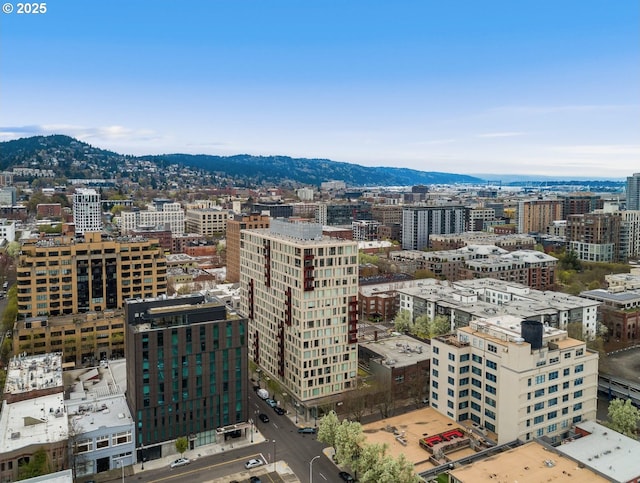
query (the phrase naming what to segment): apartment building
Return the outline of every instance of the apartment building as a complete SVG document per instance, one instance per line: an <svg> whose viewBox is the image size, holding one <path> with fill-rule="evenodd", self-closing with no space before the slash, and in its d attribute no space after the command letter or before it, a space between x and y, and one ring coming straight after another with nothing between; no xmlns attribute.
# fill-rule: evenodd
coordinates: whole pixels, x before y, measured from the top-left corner
<svg viewBox="0 0 640 483"><path fill-rule="evenodd" d="M443 234L455 234L464 232L466 228L466 213L467 209L463 206L411 206L403 208L402 234L402 248L406 250L421 250L430 246L430 236L434 234L438 235Z"/></svg>
<svg viewBox="0 0 640 483"><path fill-rule="evenodd" d="M563 211L563 202L559 200L530 200L518 202L517 221L518 233L547 233L547 227L551 225L553 221L562 219Z"/></svg>
<svg viewBox="0 0 640 483"><path fill-rule="evenodd" d="M241 231L240 270L241 302L242 311L249 319L249 357L265 375L275 380L290 396L301 417L317 416L317 407L338 401L342 392L355 388L357 372L358 270L357 242L323 237L321 225L313 223L298 223L272 219L270 229Z"/></svg>
<svg viewBox="0 0 640 483"><path fill-rule="evenodd" d="M240 281L240 258L241 230L250 229L262 229L269 228L271 218L267 215L262 215L258 213L253 213L248 215L237 215L227 220L226 248L227 252L227 273L226 278L228 282L236 283Z"/></svg>
<svg viewBox="0 0 640 483"><path fill-rule="evenodd" d="M579 260L597 262L617 262L626 260L626 253L622 252L620 243L622 219L614 213L600 213L570 215L567 220L566 235L571 250L575 252Z"/></svg>
<svg viewBox="0 0 640 483"><path fill-rule="evenodd" d="M315 221L320 224L333 226L340 225L351 225L352 221L363 220L372 220L372 208L369 203L361 202L337 202L333 203L318 203L315 215Z"/></svg>
<svg viewBox="0 0 640 483"><path fill-rule="evenodd" d="M46 316L21 318L16 321L12 335L13 353L25 354L29 356L42 355L54 352L62 353L64 368L80 367L87 364L96 364L102 360L124 357L124 318L121 310L107 310L102 312L91 312L80 314L51 317Z"/></svg>
<svg viewBox="0 0 640 483"><path fill-rule="evenodd" d="M457 329L455 333L432 339L431 384L430 406L456 421L470 420L486 430L496 434L498 444L519 440L528 442L543 436L557 442L576 424L596 417L598 371L598 354L586 348L586 342L569 338L566 332L546 326L538 321L502 316L472 321L468 327Z"/></svg>
<svg viewBox="0 0 640 483"><path fill-rule="evenodd" d="M602 318L602 323L608 328L610 337L625 343L637 342L640 338L640 287L639 289L622 291L614 289L607 290L603 289L590 290L581 292L579 296L596 301L601 302L600 311Z"/></svg>
<svg viewBox="0 0 640 483"><path fill-rule="evenodd" d="M163 226L167 225L170 231L173 236L179 236L185 233L185 211L178 202L157 203L156 209L146 210L140 210L122 211L120 215L120 230L122 234L129 234L141 228Z"/></svg>
<svg viewBox="0 0 640 483"><path fill-rule="evenodd" d="M486 278L481 279L452 282L442 282L432 279L423 279L420 287L399 289L400 299L400 310L408 310L414 319L419 316L426 315L431 318L440 315L450 318L452 328L461 328L469 325L472 320L496 316L512 316L524 319L535 319L553 328L567 330L569 324L580 324L586 340L596 337L598 309L600 302L556 292L535 290L522 284Z"/></svg>
<svg viewBox="0 0 640 483"><path fill-rule="evenodd" d="M79 240L69 237L49 237L27 241L23 243L17 266L17 281L18 311L21 317L54 316L122 308L124 299L154 297L167 292L165 253L156 240L130 237L107 238L96 232L86 232L84 238Z"/></svg>
<svg viewBox="0 0 640 483"><path fill-rule="evenodd" d="M227 222L229 215L229 211L216 208L210 208L206 209L187 209L186 213L185 224L187 232L192 233L196 233L209 238L222 235L226 232Z"/></svg>
<svg viewBox="0 0 640 483"><path fill-rule="evenodd" d="M603 201L600 196L592 193L579 193L571 193L563 195L558 195L558 199L562 202L562 219L565 220L571 215L580 214L584 214L592 212L603 207Z"/></svg>
<svg viewBox="0 0 640 483"><path fill-rule="evenodd" d="M102 230L102 222L101 195L94 189L77 188L73 196L73 216L75 227L75 234L82 235L88 232L98 232Z"/></svg>
<svg viewBox="0 0 640 483"><path fill-rule="evenodd" d="M372 219L378 221L381 225L385 225L402 224L402 214L403 208L399 205L386 205L376 204L371 207L371 211Z"/></svg>
<svg viewBox="0 0 640 483"><path fill-rule="evenodd" d="M471 232L449 235L439 235L433 234L429 236L431 250L452 250L462 248L469 245L493 245L509 251L520 250L533 250L536 242L534 238L530 236L521 234L510 234L502 235L486 233Z"/></svg>
<svg viewBox="0 0 640 483"><path fill-rule="evenodd" d="M371 220L359 220L352 222L353 240L360 241L372 241L378 239L378 230L380 225L379 222Z"/></svg>
<svg viewBox="0 0 640 483"><path fill-rule="evenodd" d="M137 447L144 445L146 457L157 458L175 453L175 447L168 443L182 436L188 436L190 449L224 440L229 432L248 429L247 358L247 321L218 300L200 295L190 295L173 298L160 298L141 300L128 300L125 305L126 341L127 401L137 425Z"/></svg>

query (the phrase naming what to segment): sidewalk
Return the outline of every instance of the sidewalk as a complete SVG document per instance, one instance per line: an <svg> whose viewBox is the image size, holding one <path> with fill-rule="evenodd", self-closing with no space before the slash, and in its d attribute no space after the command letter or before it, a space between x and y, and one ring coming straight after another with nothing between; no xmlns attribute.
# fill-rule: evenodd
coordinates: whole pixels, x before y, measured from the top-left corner
<svg viewBox="0 0 640 483"><path fill-rule="evenodd" d="M198 447L192 450L188 450L184 453L184 457L192 460L196 460L204 457L218 454L235 449L263 443L265 440L264 436L254 426L253 442L251 442L251 436L240 438L231 439L221 443L216 443ZM134 474L147 470L162 468L169 468L170 463L177 459L181 456L178 453L157 459L146 461L143 463L137 463L131 466Z"/></svg>

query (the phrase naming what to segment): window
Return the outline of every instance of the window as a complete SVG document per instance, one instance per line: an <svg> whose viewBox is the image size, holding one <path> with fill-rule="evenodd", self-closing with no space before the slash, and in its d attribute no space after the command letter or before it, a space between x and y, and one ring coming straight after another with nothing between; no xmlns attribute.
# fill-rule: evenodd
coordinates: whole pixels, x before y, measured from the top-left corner
<svg viewBox="0 0 640 483"><path fill-rule="evenodd" d="M453 377L448 377L448 384L450 385L454 385L455 383L455 381Z"/></svg>
<svg viewBox="0 0 640 483"><path fill-rule="evenodd" d="M460 357L460 361L463 362L469 361L469 354L462 354Z"/></svg>
<svg viewBox="0 0 640 483"><path fill-rule="evenodd" d="M580 378L576 378L574 382L574 386L582 385L583 383L583 379L581 376Z"/></svg>
<svg viewBox="0 0 640 483"><path fill-rule="evenodd" d="M472 385L474 385L476 387L481 388L482 386L482 382L474 378L472 378Z"/></svg>
<svg viewBox="0 0 640 483"><path fill-rule="evenodd" d="M584 352L584 350L582 349L577 349L576 352L576 356L582 356Z"/></svg>
<svg viewBox="0 0 640 483"><path fill-rule="evenodd" d="M469 371L469 366L467 365L465 366L461 366L460 369L460 374L468 373Z"/></svg>
<svg viewBox="0 0 640 483"><path fill-rule="evenodd" d="M448 359L451 361L455 361L455 354L451 353L448 354Z"/></svg>
<svg viewBox="0 0 640 483"><path fill-rule="evenodd" d="M432 381L432 384L433 388L437 389L439 386L438 381Z"/></svg>
<svg viewBox="0 0 640 483"><path fill-rule="evenodd" d="M482 376L482 370L479 368L474 366L473 368L472 366L472 373L478 375L478 376Z"/></svg>
<svg viewBox="0 0 640 483"><path fill-rule="evenodd" d="M548 400L548 406L553 406L557 405L558 401L558 398L553 398Z"/></svg>
<svg viewBox="0 0 640 483"><path fill-rule="evenodd" d="M449 364L448 367L448 372L450 373L454 373L455 371L455 369L453 365Z"/></svg>
<svg viewBox="0 0 640 483"><path fill-rule="evenodd" d="M558 385L551 385L553 386L549 386L549 394L554 393L558 391Z"/></svg>
<svg viewBox="0 0 640 483"><path fill-rule="evenodd" d="M476 399L481 400L481 394L478 392L474 390L471 391L471 396Z"/></svg>
<svg viewBox="0 0 640 483"><path fill-rule="evenodd" d="M584 368L584 365L582 364L578 364L580 365L575 366L575 368L574 372L577 373L583 372Z"/></svg>
<svg viewBox="0 0 640 483"><path fill-rule="evenodd" d="M459 391L459 396L460 398L464 397L468 397L469 393L469 391L468 389L464 389L464 390Z"/></svg>
<svg viewBox="0 0 640 483"><path fill-rule="evenodd" d="M89 439L84 440L78 441L77 446L77 453L83 453L88 452L93 450L93 441Z"/></svg>
<svg viewBox="0 0 640 483"><path fill-rule="evenodd" d="M568 359L571 358L571 354L572 353L568 352L564 354L564 359Z"/></svg>
<svg viewBox="0 0 640 483"><path fill-rule="evenodd" d="M497 368L497 363L493 361L491 361L487 359L486 362L486 366L491 369L496 370Z"/></svg>
<svg viewBox="0 0 640 483"><path fill-rule="evenodd" d="M114 446L129 443L131 442L131 432L129 431L125 431L127 432L122 432L114 434L112 438L112 443Z"/></svg>
<svg viewBox="0 0 640 483"><path fill-rule="evenodd" d="M495 408L496 407L496 403L495 399L491 398L487 396L485 396L485 403L490 406Z"/></svg>
<svg viewBox="0 0 640 483"><path fill-rule="evenodd" d="M467 377L463 378L461 378L459 384L460 386L464 385L468 385L469 383L469 378Z"/></svg>
<svg viewBox="0 0 640 483"><path fill-rule="evenodd" d="M488 384L486 384L485 388L487 393L493 394L497 394L497 392L496 388Z"/></svg>
<svg viewBox="0 0 640 483"><path fill-rule="evenodd" d="M574 394L574 399L579 398L581 398L583 394L583 391L581 390L577 391L575 391Z"/></svg>
<svg viewBox="0 0 640 483"><path fill-rule="evenodd" d="M495 412L488 409L485 409L485 410L484 414L491 419L495 420L496 419L495 414Z"/></svg>
<svg viewBox="0 0 640 483"><path fill-rule="evenodd" d="M564 382L562 387L564 388L562 389L568 389L570 385L571 384L567 381L568 382Z"/></svg>
<svg viewBox="0 0 640 483"><path fill-rule="evenodd" d="M487 372L486 375L486 379L490 381L495 382L497 381L497 377L493 374Z"/></svg>
<svg viewBox="0 0 640 483"><path fill-rule="evenodd" d="M497 353L497 347L494 345L488 342L487 349L490 352Z"/></svg>
<svg viewBox="0 0 640 483"><path fill-rule="evenodd" d="M453 389L449 388L447 391L449 397L454 397L454 393L455 394Z"/></svg>
<svg viewBox="0 0 640 483"><path fill-rule="evenodd" d="M472 360L477 363L482 364L483 360L482 357L479 356L475 354L472 355Z"/></svg>
<svg viewBox="0 0 640 483"><path fill-rule="evenodd" d="M544 402L539 402L534 405L534 411L538 411L544 408Z"/></svg>
<svg viewBox="0 0 640 483"><path fill-rule="evenodd" d="M557 416L557 411L553 410L555 411L552 411L547 414L547 418L548 420L555 419Z"/></svg>
<svg viewBox="0 0 640 483"><path fill-rule="evenodd" d="M554 371L549 373L549 380L554 380L558 378L558 371Z"/></svg>
<svg viewBox="0 0 640 483"><path fill-rule="evenodd" d="M568 376L570 374L570 370L569 368L565 368L563 371L563 376Z"/></svg>
<svg viewBox="0 0 640 483"><path fill-rule="evenodd" d="M534 397L540 397L544 396L545 392L545 390L543 389L539 389L534 392Z"/></svg>
<svg viewBox="0 0 640 483"><path fill-rule="evenodd" d="M474 402L471 402L471 408L474 410L479 412L481 410L480 405Z"/></svg>
<svg viewBox="0 0 640 483"><path fill-rule="evenodd" d="M544 420L544 416L540 415L541 416L536 416L534 419L534 424L539 424L543 422Z"/></svg>
<svg viewBox="0 0 640 483"><path fill-rule="evenodd" d="M105 448L109 447L109 439L110 439L108 435L104 436L101 436L96 438L96 448L99 449Z"/></svg>
<svg viewBox="0 0 640 483"><path fill-rule="evenodd" d="M439 365L439 361L438 359L434 357L432 360L432 364L435 366L438 366Z"/></svg>
<svg viewBox="0 0 640 483"><path fill-rule="evenodd" d="M435 354L439 354L439 347L435 346L432 347L432 352Z"/></svg>
<svg viewBox="0 0 640 483"><path fill-rule="evenodd" d="M547 431L549 432L547 433L552 433L556 431L557 429L557 425L556 423L552 423L554 424L549 425Z"/></svg>
<svg viewBox="0 0 640 483"><path fill-rule="evenodd" d="M581 402L579 403L574 404L573 409L573 411L580 411L582 408L582 404Z"/></svg>
<svg viewBox="0 0 640 483"><path fill-rule="evenodd" d="M562 400L562 402L567 402L569 398L569 396L570 395L567 394L563 395Z"/></svg>
<svg viewBox="0 0 640 483"><path fill-rule="evenodd" d="M439 373L437 369L432 369L432 374L434 377L438 377L439 375Z"/></svg>

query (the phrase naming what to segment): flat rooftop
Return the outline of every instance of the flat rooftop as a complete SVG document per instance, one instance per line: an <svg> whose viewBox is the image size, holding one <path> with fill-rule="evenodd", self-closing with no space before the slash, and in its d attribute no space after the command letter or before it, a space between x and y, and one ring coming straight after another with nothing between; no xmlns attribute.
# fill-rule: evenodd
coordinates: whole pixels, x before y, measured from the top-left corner
<svg viewBox="0 0 640 483"><path fill-rule="evenodd" d="M535 441L524 445L487 458L474 463L457 468L449 472L452 477L463 483L490 482L494 483L501 482L536 483L552 481L607 482L607 478L601 477L588 468L579 468L576 462L547 449Z"/></svg>
<svg viewBox="0 0 640 483"><path fill-rule="evenodd" d="M89 432L96 429L104 427L113 428L131 425L134 423L125 398L124 394L92 399L86 401L78 400L71 400L67 401L67 411L73 422L82 432Z"/></svg>
<svg viewBox="0 0 640 483"><path fill-rule="evenodd" d="M576 425L578 429L584 430L590 434L565 443L556 448L559 453L564 454L605 475L612 481L619 482L631 481L640 478L640 442L592 421L586 421Z"/></svg>
<svg viewBox="0 0 640 483"><path fill-rule="evenodd" d="M64 404L62 390L60 393L26 400L8 404L4 400L0 417L0 453L11 452L27 446L59 442L68 439L68 425L67 414Z"/></svg>
<svg viewBox="0 0 640 483"><path fill-rule="evenodd" d="M9 363L5 388L5 392L14 395L44 389L50 389L58 387L62 390L63 381L62 376L62 353L51 353L47 354L24 357L17 356L11 359Z"/></svg>
<svg viewBox="0 0 640 483"><path fill-rule="evenodd" d="M366 342L360 343L360 346L378 354L383 359L385 364L396 367L410 366L421 360L429 360L431 357L431 347L430 345L405 335L398 335L372 342Z"/></svg>

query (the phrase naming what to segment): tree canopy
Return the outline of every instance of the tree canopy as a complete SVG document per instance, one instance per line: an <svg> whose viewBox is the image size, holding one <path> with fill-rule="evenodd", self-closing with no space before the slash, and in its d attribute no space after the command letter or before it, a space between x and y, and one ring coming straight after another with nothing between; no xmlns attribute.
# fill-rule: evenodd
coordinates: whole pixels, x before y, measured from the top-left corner
<svg viewBox="0 0 640 483"><path fill-rule="evenodd" d="M632 404L630 399L613 399L610 403L608 409L609 422L608 427L631 438L636 439L637 427L640 420L640 411Z"/></svg>

